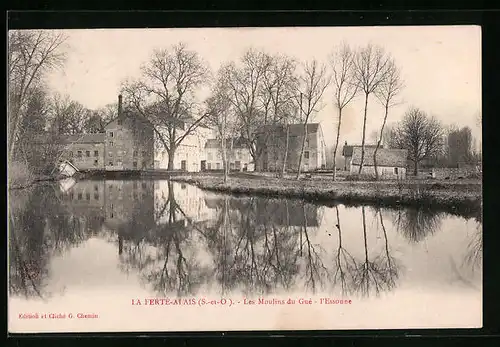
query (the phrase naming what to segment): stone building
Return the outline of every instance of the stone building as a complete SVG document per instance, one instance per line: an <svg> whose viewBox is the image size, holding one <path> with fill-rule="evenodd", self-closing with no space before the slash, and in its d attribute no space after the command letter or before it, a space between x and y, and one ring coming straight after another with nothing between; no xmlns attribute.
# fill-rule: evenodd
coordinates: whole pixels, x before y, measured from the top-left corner
<svg viewBox="0 0 500 347"><path fill-rule="evenodd" d="M227 139L226 143L229 166L231 171L253 171L253 164L251 154L242 139ZM219 170L223 170L223 157L221 141L217 139L210 139L206 141L205 148L205 156L206 160L202 162L201 169L202 171Z"/></svg>
<svg viewBox="0 0 500 347"><path fill-rule="evenodd" d="M305 172L325 168L326 164L326 157L325 153L326 147L320 123L311 123L304 127L304 124L290 124L288 128L284 125L268 125L259 128L257 136L256 152L260 154L257 160L256 166L263 171L277 171L282 170L288 132L288 149L286 159L286 169L292 171L297 171L303 141L305 136L305 142L304 153L301 164L301 171Z"/></svg>

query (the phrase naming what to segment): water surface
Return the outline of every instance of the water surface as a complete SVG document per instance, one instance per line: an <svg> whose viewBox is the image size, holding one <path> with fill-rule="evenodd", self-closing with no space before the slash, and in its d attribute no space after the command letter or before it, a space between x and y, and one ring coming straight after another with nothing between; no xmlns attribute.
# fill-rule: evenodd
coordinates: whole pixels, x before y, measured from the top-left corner
<svg viewBox="0 0 500 347"><path fill-rule="evenodd" d="M10 194L9 269L9 331L131 331L323 329L476 327L482 326L482 225L479 221L420 208L387 209L370 206L320 206L297 200L238 197L205 192L194 186L166 181L116 181L71 181L54 186L38 186L32 192L20 191ZM29 312L99 316L86 319L19 319L19 314ZM146 298L185 299L195 305L144 305ZM322 298L351 300L351 305L324 305ZM219 300L226 299L226 304L199 306L200 300ZM266 300L267 305L244 305L245 299L258 301ZM279 305L280 300L296 300L294 305ZM311 300L313 304L298 304L299 299Z"/></svg>

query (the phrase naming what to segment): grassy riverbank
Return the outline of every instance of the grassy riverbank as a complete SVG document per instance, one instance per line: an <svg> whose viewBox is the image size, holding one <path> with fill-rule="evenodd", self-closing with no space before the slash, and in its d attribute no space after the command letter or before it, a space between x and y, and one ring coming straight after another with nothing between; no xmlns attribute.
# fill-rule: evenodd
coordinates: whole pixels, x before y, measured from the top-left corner
<svg viewBox="0 0 500 347"><path fill-rule="evenodd" d="M333 181L324 179L318 180L307 180L279 179L267 177L257 178L229 177L228 182L224 185L222 177L194 175L186 175L182 176L171 177L171 180L193 184L202 189L219 192L236 194L255 195L271 197L297 198L324 204L333 204L337 203L350 204L360 204L367 203L379 205L402 206L424 206L438 209L462 211L466 213L476 213L481 211L482 195L482 186L480 180L448 181L387 181L371 182Z"/></svg>

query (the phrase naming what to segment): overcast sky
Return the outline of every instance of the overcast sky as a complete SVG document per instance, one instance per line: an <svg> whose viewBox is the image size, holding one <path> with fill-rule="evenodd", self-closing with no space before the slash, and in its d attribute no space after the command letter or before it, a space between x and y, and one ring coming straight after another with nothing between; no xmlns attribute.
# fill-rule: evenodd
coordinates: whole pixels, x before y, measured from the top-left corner
<svg viewBox="0 0 500 347"><path fill-rule="evenodd" d="M474 136L480 137L480 129L475 119L481 111L481 37L480 26L424 26L418 27L328 27L252 28L132 29L67 30L68 59L63 70L52 73L49 77L50 86L57 92L64 93L89 108L97 108L116 101L120 85L125 78L137 76L141 64L146 61L155 48L163 48L183 41L191 49L195 50L208 62L214 74L222 62L237 60L247 48L253 47L272 53L284 53L304 62L315 58L326 63L334 47L344 41L355 47L371 43L383 46L394 58L401 69L406 87L401 95L404 103L390 111L388 123L399 120L410 105L418 107L447 124L468 125L473 129ZM341 142L361 143L363 112L363 98L359 97L344 113L341 134ZM323 107L314 119L321 124L328 145L333 143L336 130L336 111L333 105L332 92L329 88L323 98ZM370 98L367 125L367 136L381 125L383 110L375 98Z"/></svg>

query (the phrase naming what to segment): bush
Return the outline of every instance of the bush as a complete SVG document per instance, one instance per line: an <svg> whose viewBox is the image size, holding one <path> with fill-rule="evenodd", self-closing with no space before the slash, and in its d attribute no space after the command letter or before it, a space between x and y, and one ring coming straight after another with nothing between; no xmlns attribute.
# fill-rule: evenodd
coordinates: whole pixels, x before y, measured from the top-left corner
<svg viewBox="0 0 500 347"><path fill-rule="evenodd" d="M26 186L33 182L34 177L33 174L28 167L24 164L20 162L12 162L8 164L8 181L9 187L21 187Z"/></svg>
<svg viewBox="0 0 500 347"><path fill-rule="evenodd" d="M362 174L350 174L345 177L346 182L347 181L375 181L376 179L374 175Z"/></svg>

